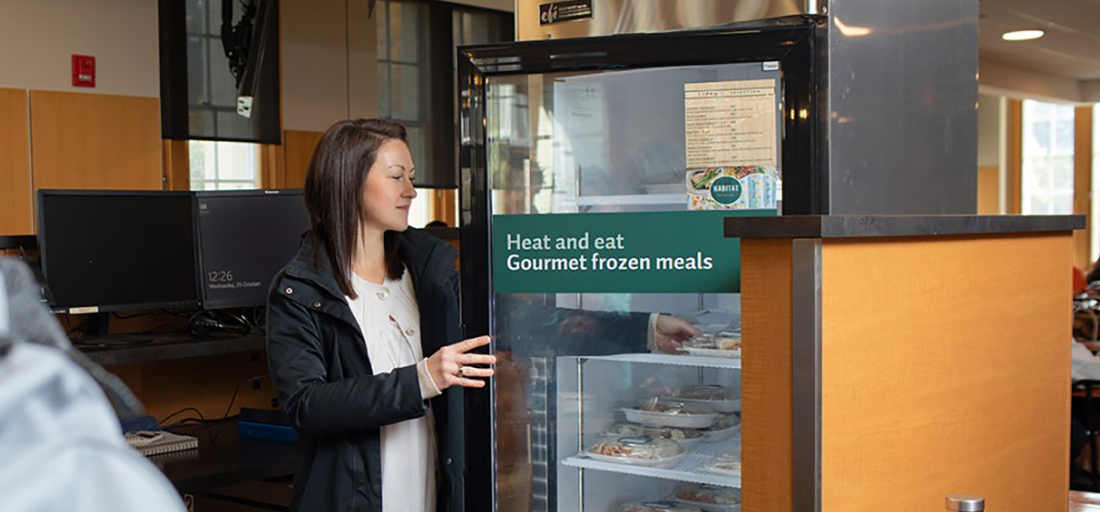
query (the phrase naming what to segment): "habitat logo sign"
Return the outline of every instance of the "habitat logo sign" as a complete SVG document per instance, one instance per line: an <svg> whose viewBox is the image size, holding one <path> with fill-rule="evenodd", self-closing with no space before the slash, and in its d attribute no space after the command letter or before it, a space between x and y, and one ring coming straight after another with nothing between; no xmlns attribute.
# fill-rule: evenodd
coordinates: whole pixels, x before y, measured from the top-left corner
<svg viewBox="0 0 1100 512"><path fill-rule="evenodd" d="M729 176L723 176L714 181L710 187L710 192L712 199L721 204L725 205L732 204L738 200L742 194L742 185L736 178Z"/></svg>

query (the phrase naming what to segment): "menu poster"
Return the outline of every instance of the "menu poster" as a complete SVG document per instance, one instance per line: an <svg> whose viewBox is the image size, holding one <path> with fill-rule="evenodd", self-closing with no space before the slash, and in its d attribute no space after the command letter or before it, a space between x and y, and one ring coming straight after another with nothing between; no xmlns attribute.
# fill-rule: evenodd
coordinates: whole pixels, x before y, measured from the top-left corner
<svg viewBox="0 0 1100 512"><path fill-rule="evenodd" d="M775 83L774 79L748 80L685 84L685 124L687 167L694 168L724 166L777 165Z"/></svg>
<svg viewBox="0 0 1100 512"><path fill-rule="evenodd" d="M685 84L685 111L686 183L689 210L727 209L775 209L778 183L777 162L778 156L776 127L777 115L774 78Z"/></svg>

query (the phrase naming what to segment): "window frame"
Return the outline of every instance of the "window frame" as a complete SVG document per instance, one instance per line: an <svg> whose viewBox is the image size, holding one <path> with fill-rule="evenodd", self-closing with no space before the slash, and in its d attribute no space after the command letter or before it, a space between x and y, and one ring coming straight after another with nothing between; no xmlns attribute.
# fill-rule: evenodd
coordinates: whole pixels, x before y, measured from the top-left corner
<svg viewBox="0 0 1100 512"><path fill-rule="evenodd" d="M1091 165L1087 167L1090 174L1090 188L1089 207L1087 227L1089 232L1089 263L1097 262L1100 258L1100 101L1091 105L1089 113L1091 117L1091 136L1089 157L1091 161Z"/></svg>
<svg viewBox="0 0 1100 512"><path fill-rule="evenodd" d="M414 158L418 157L418 187L430 189L456 189L458 185L457 110L456 34L454 33L456 13L482 13L494 16L502 37L514 37L514 21L511 13L438 1L414 0L379 0L376 6L377 28L386 32L378 49L379 85L379 117L394 120L419 133L421 149L414 149ZM425 18L417 20L418 27L426 31L429 37L418 35L417 62L409 62L391 55L393 36L391 26L392 7L400 4L417 4ZM419 104L417 120L394 117L392 108L386 111L387 102L392 103L393 94L392 79L394 66L415 64L419 70L417 100ZM430 122L437 119L455 119L454 123ZM382 100L383 90L388 90L389 98ZM384 65L385 77L381 76Z"/></svg>
<svg viewBox="0 0 1100 512"><path fill-rule="evenodd" d="M247 137L219 135L216 129L211 133L192 132L191 111L211 111L216 118L219 113L231 112L236 116L236 106L191 105L189 96L188 37L203 36L208 41L220 41L220 35L209 25L212 6L204 5L204 34L189 32L187 25L188 2L176 0L158 0L161 131L163 140L203 140L268 144L282 144L281 102L266 100L281 98L279 55L278 0L259 0L255 29L262 32L266 43L255 92L256 101L247 124L249 131ZM207 68L207 80L211 80L209 71L210 61L210 50L208 45L203 59ZM266 12L269 23L262 31Z"/></svg>

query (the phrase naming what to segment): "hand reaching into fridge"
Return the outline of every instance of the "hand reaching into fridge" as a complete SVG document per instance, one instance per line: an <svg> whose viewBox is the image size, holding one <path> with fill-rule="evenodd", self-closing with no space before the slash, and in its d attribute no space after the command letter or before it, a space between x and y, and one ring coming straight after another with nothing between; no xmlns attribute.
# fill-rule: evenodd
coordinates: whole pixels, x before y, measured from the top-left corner
<svg viewBox="0 0 1100 512"><path fill-rule="evenodd" d="M682 344L692 337L698 335L699 331L689 323L682 319L672 316L659 314L656 319L654 332L656 345L658 350L665 353L676 353Z"/></svg>
<svg viewBox="0 0 1100 512"><path fill-rule="evenodd" d="M496 363L495 355L470 353L469 351L489 344L492 339L488 336L482 336L477 338L472 338L441 348L426 360L426 365L429 373L437 388L441 391L452 386L456 386L479 388L484 387L485 381L480 379L491 378L495 370L473 365L491 365Z"/></svg>

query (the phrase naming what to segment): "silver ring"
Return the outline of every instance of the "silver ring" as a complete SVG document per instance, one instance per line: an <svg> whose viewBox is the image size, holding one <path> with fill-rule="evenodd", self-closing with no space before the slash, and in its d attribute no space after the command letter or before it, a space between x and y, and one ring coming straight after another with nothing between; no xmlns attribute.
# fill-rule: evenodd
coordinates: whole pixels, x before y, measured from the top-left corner
<svg viewBox="0 0 1100 512"><path fill-rule="evenodd" d="M464 375L464 371L465 367L464 366L460 366L457 372L457 376L463 377Z"/></svg>

